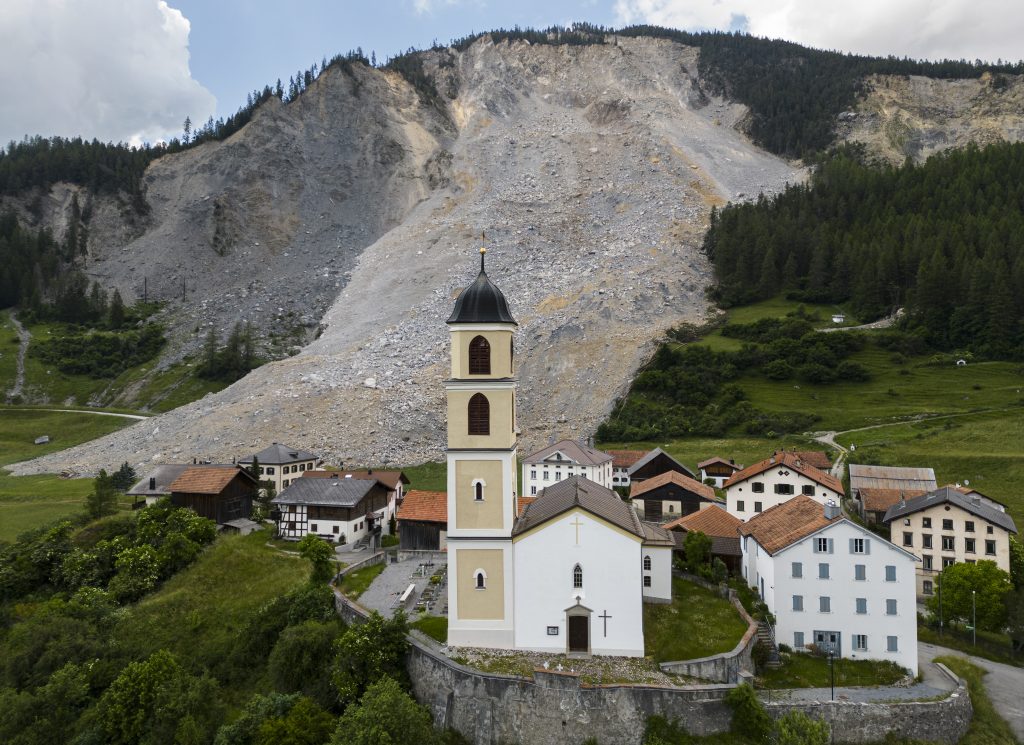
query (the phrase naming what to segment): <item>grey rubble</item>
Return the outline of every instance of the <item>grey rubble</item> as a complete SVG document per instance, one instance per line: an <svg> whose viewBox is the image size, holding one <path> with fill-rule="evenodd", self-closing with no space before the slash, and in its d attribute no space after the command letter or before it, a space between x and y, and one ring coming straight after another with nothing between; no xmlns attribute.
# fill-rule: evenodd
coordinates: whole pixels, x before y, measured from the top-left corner
<svg viewBox="0 0 1024 745"><path fill-rule="evenodd" d="M442 383L448 365L446 319L456 294L477 273L479 233L487 231L488 273L506 294L520 326L516 338L523 448L534 448L550 434L582 437L592 432L668 327L704 316L710 267L699 249L711 205L781 188L804 177L802 169L761 151L736 129L747 110L704 94L696 77L697 51L665 40L620 39L617 45L566 47L495 44L486 38L454 56L455 67L437 67L438 53L424 53L427 69L458 84L458 96L445 102L446 114L422 102L400 76L380 70L330 71L291 106L268 105L236 136L154 162L145 179L154 212L141 233L121 247L98 248L90 270L135 295L141 274L151 278L150 292L173 294L184 272L190 295L165 309L177 354L195 349L208 323L225 330L237 319L249 319L266 333L286 318L323 328L297 355L266 365L224 391L91 443L13 467L16 473L63 471L86 474L127 460L135 465L200 457L224 461L279 440L349 464L409 464L443 457L445 412ZM228 247L221 257L210 246L218 234Z"/></svg>

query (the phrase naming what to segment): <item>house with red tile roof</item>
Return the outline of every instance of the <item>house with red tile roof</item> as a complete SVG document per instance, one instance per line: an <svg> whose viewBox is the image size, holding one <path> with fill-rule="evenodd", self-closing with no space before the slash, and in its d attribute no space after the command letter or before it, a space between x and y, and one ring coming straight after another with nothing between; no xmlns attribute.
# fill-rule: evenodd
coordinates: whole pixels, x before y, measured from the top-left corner
<svg viewBox="0 0 1024 745"><path fill-rule="evenodd" d="M844 494L842 483L835 477L812 466L794 453L782 450L774 452L771 456L736 473L725 482L727 511L745 521L760 513L800 495L806 496L823 505L830 501L840 504Z"/></svg>
<svg viewBox="0 0 1024 745"><path fill-rule="evenodd" d="M252 506L259 487L257 480L245 469L236 465L197 465L186 467L168 487L171 502L174 506L191 508L200 515L221 524L241 518L249 518L252 513Z"/></svg>
<svg viewBox="0 0 1024 745"><path fill-rule="evenodd" d="M730 573L739 574L741 569L741 555L739 527L744 523L718 505L709 505L703 509L661 525L665 529L678 533L701 532L711 538L712 543L711 554L713 558L720 558L725 564Z"/></svg>
<svg viewBox="0 0 1024 745"><path fill-rule="evenodd" d="M407 493L397 512L397 528L401 549L406 550L429 550L438 551L446 549L448 521L446 492L419 490L414 489Z"/></svg>

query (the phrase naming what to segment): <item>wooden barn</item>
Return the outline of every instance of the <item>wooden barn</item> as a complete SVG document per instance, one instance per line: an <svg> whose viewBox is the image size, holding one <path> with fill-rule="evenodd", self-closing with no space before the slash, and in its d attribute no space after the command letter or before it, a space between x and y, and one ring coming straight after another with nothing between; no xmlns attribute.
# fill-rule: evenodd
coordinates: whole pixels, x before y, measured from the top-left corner
<svg viewBox="0 0 1024 745"><path fill-rule="evenodd" d="M397 513L397 527L400 545L403 550L445 550L447 543L447 492L412 490L407 493Z"/></svg>
<svg viewBox="0 0 1024 745"><path fill-rule="evenodd" d="M240 518L249 518L259 486L258 482L247 470L236 465L221 466L203 465L188 468L170 484L170 498L173 506L190 508L200 515L221 524Z"/></svg>
<svg viewBox="0 0 1024 745"><path fill-rule="evenodd" d="M643 520L657 522L694 513L711 504L724 504L716 494L714 488L675 471L668 471L651 478L631 484L630 496L636 509Z"/></svg>
<svg viewBox="0 0 1024 745"><path fill-rule="evenodd" d="M696 478L694 472L659 448L655 448L634 463L628 470L630 484L652 478L668 471L674 471L692 479Z"/></svg>

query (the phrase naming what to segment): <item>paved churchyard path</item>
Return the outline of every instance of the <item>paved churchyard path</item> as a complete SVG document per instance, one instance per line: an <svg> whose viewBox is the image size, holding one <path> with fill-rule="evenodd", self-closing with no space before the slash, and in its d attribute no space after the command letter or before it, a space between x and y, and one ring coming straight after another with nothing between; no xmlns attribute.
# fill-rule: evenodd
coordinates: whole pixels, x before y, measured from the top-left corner
<svg viewBox="0 0 1024 745"><path fill-rule="evenodd" d="M388 563L385 569L359 598L358 603L369 610L376 610L386 617L390 617L395 607L395 602L407 588L409 584L416 584L415 596L416 600L428 584L431 574L444 566L443 562L436 561L421 578L414 576L416 570L425 559L417 558L395 563Z"/></svg>
<svg viewBox="0 0 1024 745"><path fill-rule="evenodd" d="M1024 668L1004 664L965 654L961 652L931 644L919 643L919 655L923 658L931 659L945 655L961 657L982 668L988 673L983 679L986 690L996 710L1006 721L1019 741L1024 742Z"/></svg>

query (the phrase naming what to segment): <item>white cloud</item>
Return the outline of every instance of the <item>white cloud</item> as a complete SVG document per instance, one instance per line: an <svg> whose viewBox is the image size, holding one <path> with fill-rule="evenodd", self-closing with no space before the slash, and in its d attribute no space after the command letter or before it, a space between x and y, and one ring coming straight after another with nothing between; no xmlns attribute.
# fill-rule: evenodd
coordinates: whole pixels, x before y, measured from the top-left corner
<svg viewBox="0 0 1024 745"><path fill-rule="evenodd" d="M188 50L189 20L162 0L6 0L0 21L0 145L28 134L75 136L130 142L154 141L179 134L185 117L203 123L215 110L216 98L190 75Z"/></svg>
<svg viewBox="0 0 1024 745"><path fill-rule="evenodd" d="M832 0L778 0L769 3L762 0L616 0L615 9L618 24L648 23L690 30L736 28L737 19L746 18L745 30L755 35L785 39L820 48L875 55L891 55L930 59L953 58L1018 61L1024 56L1024 5L1014 0Z"/></svg>

